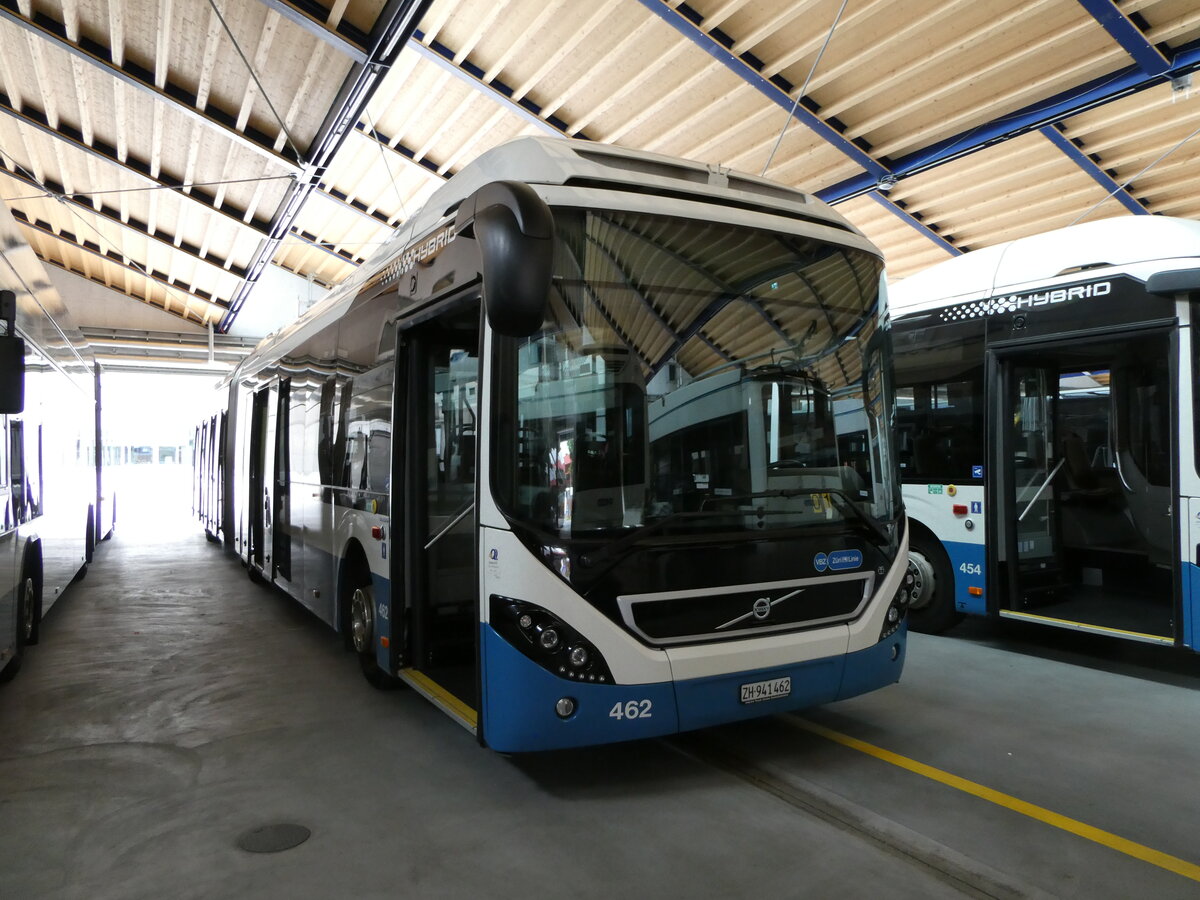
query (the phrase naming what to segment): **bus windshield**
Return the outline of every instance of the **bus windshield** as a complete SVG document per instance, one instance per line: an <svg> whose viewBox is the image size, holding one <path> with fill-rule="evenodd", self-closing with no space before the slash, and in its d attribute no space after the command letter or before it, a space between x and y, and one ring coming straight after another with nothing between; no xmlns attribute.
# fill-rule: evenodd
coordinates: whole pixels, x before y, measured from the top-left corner
<svg viewBox="0 0 1200 900"><path fill-rule="evenodd" d="M625 212L556 210L557 242L553 286L542 330L501 352L499 440L492 487L509 518L560 539L620 539L632 533L768 532L812 526L857 530L885 550L892 550L899 492L891 450L890 342L880 287L881 260L869 252L811 238L712 222Z"/></svg>

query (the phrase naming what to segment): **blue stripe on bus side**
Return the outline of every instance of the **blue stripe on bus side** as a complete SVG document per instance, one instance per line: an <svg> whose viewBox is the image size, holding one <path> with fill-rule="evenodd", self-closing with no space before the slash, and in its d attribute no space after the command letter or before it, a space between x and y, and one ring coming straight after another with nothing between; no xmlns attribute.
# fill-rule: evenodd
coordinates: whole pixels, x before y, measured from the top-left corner
<svg viewBox="0 0 1200 900"><path fill-rule="evenodd" d="M1183 614L1182 642L1185 646L1195 650L1200 650L1200 567L1186 560L1183 564L1182 580L1183 596L1182 600Z"/></svg>
<svg viewBox="0 0 1200 900"><path fill-rule="evenodd" d="M389 658L389 650L387 646L390 642L392 632L390 619L391 613L390 580L375 573L371 573L372 586L375 604L376 660L381 669L390 673Z"/></svg>
<svg viewBox="0 0 1200 900"><path fill-rule="evenodd" d="M982 588L986 587L986 558L985 547L981 544L945 541L943 545L950 562L954 583L954 592L955 606L959 612L976 615L985 615L987 611L986 602L986 592L979 596L972 596L967 589L973 586Z"/></svg>

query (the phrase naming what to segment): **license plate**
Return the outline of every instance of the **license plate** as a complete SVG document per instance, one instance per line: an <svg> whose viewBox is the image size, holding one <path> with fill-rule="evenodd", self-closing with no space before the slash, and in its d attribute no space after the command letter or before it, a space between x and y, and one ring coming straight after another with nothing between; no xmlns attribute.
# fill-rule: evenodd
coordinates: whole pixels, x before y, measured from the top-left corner
<svg viewBox="0 0 1200 900"><path fill-rule="evenodd" d="M771 680L744 684L740 685L740 702L745 704L780 698L790 695L791 689L791 677L784 677Z"/></svg>

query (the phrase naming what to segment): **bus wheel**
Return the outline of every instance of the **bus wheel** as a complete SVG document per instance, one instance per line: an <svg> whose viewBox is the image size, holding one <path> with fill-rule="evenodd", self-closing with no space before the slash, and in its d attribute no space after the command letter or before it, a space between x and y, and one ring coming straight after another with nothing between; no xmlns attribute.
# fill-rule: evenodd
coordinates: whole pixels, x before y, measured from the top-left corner
<svg viewBox="0 0 1200 900"><path fill-rule="evenodd" d="M30 644L33 636L37 606L37 594L35 582L31 575L26 574L18 594L17 627L14 655L7 665L0 673L0 682L6 682L14 678L21 668L26 647Z"/></svg>
<svg viewBox="0 0 1200 900"><path fill-rule="evenodd" d="M401 681L378 667L375 650L375 603L373 590L369 584L363 584L356 588L351 596L349 611L349 634L352 647L359 660L361 670L368 683L380 690L394 689L400 685Z"/></svg>
<svg viewBox="0 0 1200 900"><path fill-rule="evenodd" d="M909 627L915 631L933 634L941 633L956 624L962 617L954 607L953 578L948 558L940 546L923 538L917 538L910 544L908 570L913 579L910 591L909 616Z"/></svg>

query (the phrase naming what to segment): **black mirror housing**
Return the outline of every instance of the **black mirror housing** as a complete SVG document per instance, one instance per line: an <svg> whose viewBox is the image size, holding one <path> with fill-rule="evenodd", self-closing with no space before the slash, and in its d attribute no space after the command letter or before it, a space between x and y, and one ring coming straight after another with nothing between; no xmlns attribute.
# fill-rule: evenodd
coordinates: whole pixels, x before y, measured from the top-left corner
<svg viewBox="0 0 1200 900"><path fill-rule="evenodd" d="M1181 293L1191 293L1200 292L1200 268L1194 268L1157 272L1150 276L1146 283L1146 288L1149 293L1167 297L1172 297Z"/></svg>
<svg viewBox="0 0 1200 900"><path fill-rule="evenodd" d="M25 343L23 339L14 335L0 336L0 414L20 414L24 408L24 375Z"/></svg>
<svg viewBox="0 0 1200 900"><path fill-rule="evenodd" d="M554 246L554 222L549 208L529 185L521 182L499 181L483 186L460 205L456 219L456 234L467 237L473 236L479 245L483 280L483 300L489 323L496 332L509 337L525 337L537 331L543 320L551 280Z"/></svg>

